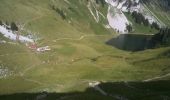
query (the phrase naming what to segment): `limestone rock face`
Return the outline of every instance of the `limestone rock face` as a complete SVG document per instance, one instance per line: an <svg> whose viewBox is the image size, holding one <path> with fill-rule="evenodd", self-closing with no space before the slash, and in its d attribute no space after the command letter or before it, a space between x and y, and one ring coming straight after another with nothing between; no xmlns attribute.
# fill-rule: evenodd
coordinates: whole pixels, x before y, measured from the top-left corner
<svg viewBox="0 0 170 100"><path fill-rule="evenodd" d="M105 0L105 3L106 1L109 5L108 12L107 16L109 24L113 29L119 33L123 34L128 33L127 29L127 25L131 24L126 17L123 12L131 12L135 11L139 12L140 8L140 5L139 0Z"/></svg>
<svg viewBox="0 0 170 100"><path fill-rule="evenodd" d="M126 12L131 11L129 12L138 11L140 7L140 5L139 0L105 0L105 1L114 7L116 7L118 9L123 10L121 11Z"/></svg>

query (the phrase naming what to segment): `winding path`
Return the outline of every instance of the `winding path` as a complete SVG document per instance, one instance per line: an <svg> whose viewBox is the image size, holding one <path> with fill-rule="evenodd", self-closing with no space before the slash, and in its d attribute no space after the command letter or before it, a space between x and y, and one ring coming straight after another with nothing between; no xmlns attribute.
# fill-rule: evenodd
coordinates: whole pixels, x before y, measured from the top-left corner
<svg viewBox="0 0 170 100"><path fill-rule="evenodd" d="M83 39L87 37L100 37L109 36L107 35L83 35L78 38L73 39L75 38L61 38L53 40L54 42L62 40L73 40L78 41Z"/></svg>
<svg viewBox="0 0 170 100"><path fill-rule="evenodd" d="M160 79L165 78L170 76L170 73L167 74L162 76L159 76L152 78L144 80L143 81L143 82L147 82Z"/></svg>

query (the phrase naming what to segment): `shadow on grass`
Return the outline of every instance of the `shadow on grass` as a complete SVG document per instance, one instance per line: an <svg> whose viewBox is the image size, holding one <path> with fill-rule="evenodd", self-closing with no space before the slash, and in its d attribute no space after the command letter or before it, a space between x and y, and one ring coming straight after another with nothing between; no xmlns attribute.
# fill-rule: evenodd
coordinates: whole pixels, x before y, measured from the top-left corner
<svg viewBox="0 0 170 100"><path fill-rule="evenodd" d="M87 88L84 92L80 92L64 93L49 93L45 92L39 93L18 93L14 94L2 95L0 96L0 100L166 100L170 100L170 80L165 80L163 81L142 82L118 82L102 83L97 86L105 92L108 94L106 95L101 95L103 94L96 90L92 86L91 88ZM119 98L119 99L117 98L118 96ZM122 99L121 98L122 96Z"/></svg>

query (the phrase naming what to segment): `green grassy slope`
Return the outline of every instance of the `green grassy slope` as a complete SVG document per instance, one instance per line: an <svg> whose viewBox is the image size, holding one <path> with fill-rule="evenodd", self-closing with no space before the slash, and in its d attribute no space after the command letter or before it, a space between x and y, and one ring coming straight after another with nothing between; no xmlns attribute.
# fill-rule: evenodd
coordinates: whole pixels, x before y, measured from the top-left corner
<svg viewBox="0 0 170 100"><path fill-rule="evenodd" d="M146 3L147 6L157 17L159 19L166 25L169 27L170 25L170 17L169 19L170 13L168 9L167 8L166 10L163 4L168 4L166 2L159 0L148 0L150 1L144 0L142 1L148 1Z"/></svg>
<svg viewBox="0 0 170 100"><path fill-rule="evenodd" d="M128 19L132 24L133 29L135 29L130 33L134 33L147 34L154 34L158 32L159 31L153 28L150 27L152 26L144 26L143 24L141 25L142 24L137 24L133 18L132 18L131 14L127 13L124 13Z"/></svg>
<svg viewBox="0 0 170 100"><path fill-rule="evenodd" d="M30 50L23 44L19 43L13 44L8 43L4 44L0 44L0 64L7 68L12 74L0 79L0 94L23 93L23 92L32 93L45 91L50 92L59 92L80 91L84 91L88 86L88 82L95 81L104 81L108 82L123 81L140 81L169 73L170 71L167 67L170 65L169 60L167 56L158 56L168 51L170 48L162 48L153 50L149 50L137 52L131 52L123 51L113 47L106 45L105 42L117 35L111 30L106 29L102 26L107 22L104 18L98 23L95 21L87 8L87 4L88 4L86 0L66 0L70 2L69 3L62 0L1 0L0 3L0 19L4 21L12 22L13 21L21 25L25 25L25 29L30 30L35 33L40 39L36 45L43 46L49 45L52 50L48 52L41 53L37 53ZM66 15L66 19L64 21L59 14L50 7L50 5L54 5L54 6L63 10ZM106 13L107 7L98 6L101 12ZM70 12L70 6L73 9ZM25 35L25 32L20 33Z"/></svg>

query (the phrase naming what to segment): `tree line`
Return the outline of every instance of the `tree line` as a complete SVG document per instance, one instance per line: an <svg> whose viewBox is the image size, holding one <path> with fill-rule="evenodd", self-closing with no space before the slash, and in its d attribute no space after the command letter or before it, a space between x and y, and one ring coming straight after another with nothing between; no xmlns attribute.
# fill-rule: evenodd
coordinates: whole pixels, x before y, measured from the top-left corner
<svg viewBox="0 0 170 100"><path fill-rule="evenodd" d="M8 23L7 21L4 23L8 26L9 26L11 27L7 29L11 29L13 31L18 31L19 29L15 22ZM5 24L3 23L0 19L0 24L1 26Z"/></svg>
<svg viewBox="0 0 170 100"><path fill-rule="evenodd" d="M58 8L57 9L54 5L50 5L52 9L53 10L59 14L64 21L66 19L66 15L62 9Z"/></svg>
<svg viewBox="0 0 170 100"><path fill-rule="evenodd" d="M154 28L158 30L160 29L159 25L155 22L154 22L151 24L150 24L148 19L144 17L141 13L139 13L136 11L135 11L131 13L132 18L134 19L135 23L139 24L143 24L145 26L151 26L149 27Z"/></svg>
<svg viewBox="0 0 170 100"><path fill-rule="evenodd" d="M161 28L157 34L155 34L152 40L157 44L163 46L170 46L170 28Z"/></svg>
<svg viewBox="0 0 170 100"><path fill-rule="evenodd" d="M98 4L99 4L103 5L101 6L104 7L106 3L105 0L96 0L97 5Z"/></svg>

